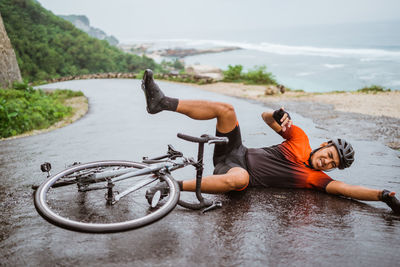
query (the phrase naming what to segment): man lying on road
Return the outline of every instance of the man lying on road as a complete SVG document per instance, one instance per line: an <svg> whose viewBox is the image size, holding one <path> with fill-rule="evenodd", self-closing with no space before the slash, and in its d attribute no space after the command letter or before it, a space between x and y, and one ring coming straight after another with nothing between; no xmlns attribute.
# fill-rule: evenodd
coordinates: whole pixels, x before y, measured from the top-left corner
<svg viewBox="0 0 400 267"><path fill-rule="evenodd" d="M165 96L154 81L152 70L146 70L142 82L142 88L145 93L147 104L147 110L151 115L166 110L177 112L196 120L202 120L217 119L216 136L224 136L229 138L229 143L216 145L214 150L213 161L215 167L213 175L203 178L201 185L201 191L205 193L221 193L235 190L239 191L258 186L267 187L302 188L314 189L359 200L374 201L383 201L396 213L400 214L400 202L395 196L395 192L372 189L360 186L350 185L343 182L334 180L324 172L336 168L342 169L350 167L354 160L354 149L345 139L333 139L323 143L319 148L312 150L307 136L302 129L293 124L289 114L282 108L273 112L262 112L262 120L285 139L281 144L269 147L259 148L248 148L243 145L239 126L234 108L229 104L225 103L200 100L181 100ZM195 191L196 181L192 180L178 181L181 191ZM146 192L146 197L150 202L155 192L159 191L164 192L166 184L160 183Z"/></svg>

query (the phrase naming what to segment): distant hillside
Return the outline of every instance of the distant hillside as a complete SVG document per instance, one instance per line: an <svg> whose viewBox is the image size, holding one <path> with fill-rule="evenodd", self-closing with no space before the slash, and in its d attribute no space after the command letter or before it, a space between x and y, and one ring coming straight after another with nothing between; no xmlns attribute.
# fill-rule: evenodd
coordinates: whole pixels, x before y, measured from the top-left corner
<svg viewBox="0 0 400 267"><path fill-rule="evenodd" d="M152 59L142 56L127 54L112 46L106 41L92 38L69 22L56 16L51 12L45 9L38 3L33 0L0 0L0 12L3 18L4 25L6 29L12 45L15 51L22 76L25 80L32 81L43 80L62 76L75 75L104 72L137 72L146 68L153 68L158 69L159 67Z"/></svg>
<svg viewBox="0 0 400 267"><path fill-rule="evenodd" d="M60 17L66 20L71 22L73 24L78 28L87 33L91 36L98 39L108 41L109 44L116 46L119 42L117 38L113 36L108 36L105 32L100 29L92 27L91 28L89 20L86 16L82 15L57 15Z"/></svg>

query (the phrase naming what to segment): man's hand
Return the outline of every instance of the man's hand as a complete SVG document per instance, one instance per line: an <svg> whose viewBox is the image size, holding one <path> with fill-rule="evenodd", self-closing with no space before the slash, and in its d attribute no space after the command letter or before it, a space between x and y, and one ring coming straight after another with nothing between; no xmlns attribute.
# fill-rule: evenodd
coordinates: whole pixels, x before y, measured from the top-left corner
<svg viewBox="0 0 400 267"><path fill-rule="evenodd" d="M282 127L282 131L285 132L287 128L290 128L292 124L292 121L289 114L284 110L284 107L282 107L278 110L274 111L273 116L273 117L278 124Z"/></svg>
<svg viewBox="0 0 400 267"><path fill-rule="evenodd" d="M285 133L286 129L291 127L292 123L292 121L289 115L287 114L289 113L285 113L281 120L282 124L281 125L283 133L284 131Z"/></svg>
<svg viewBox="0 0 400 267"><path fill-rule="evenodd" d="M400 214L400 202L395 196L395 192L392 192L388 190L383 190L382 193L381 198L380 200L384 202L392 209L394 213L399 214Z"/></svg>

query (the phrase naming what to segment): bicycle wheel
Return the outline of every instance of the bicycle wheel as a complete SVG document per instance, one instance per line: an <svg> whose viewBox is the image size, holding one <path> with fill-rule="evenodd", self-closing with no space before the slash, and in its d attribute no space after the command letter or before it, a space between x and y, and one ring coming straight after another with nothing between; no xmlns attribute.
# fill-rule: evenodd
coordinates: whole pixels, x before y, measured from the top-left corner
<svg viewBox="0 0 400 267"><path fill-rule="evenodd" d="M129 178L125 180L116 182L112 192L121 192L133 186L138 185L137 189L123 197L114 204L107 203L107 179L94 179L94 174L99 175L116 171L121 173L146 167L144 164L127 161L97 161L73 166L47 179L44 183L40 185L35 193L34 200L35 206L41 216L51 223L64 228L81 232L104 233L124 231L144 226L164 217L176 206L179 199L179 187L176 181L169 175L161 175L157 178L152 174L143 175ZM160 180L166 181L169 187L169 195L154 208L150 207L145 197L145 191Z"/></svg>

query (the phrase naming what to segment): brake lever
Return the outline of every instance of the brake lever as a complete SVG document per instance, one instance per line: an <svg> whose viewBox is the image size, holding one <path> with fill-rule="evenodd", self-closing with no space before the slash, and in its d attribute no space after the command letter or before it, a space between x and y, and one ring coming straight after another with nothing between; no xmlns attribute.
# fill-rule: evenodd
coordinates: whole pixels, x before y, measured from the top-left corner
<svg viewBox="0 0 400 267"><path fill-rule="evenodd" d="M223 137L220 139L214 139L207 142L209 145L214 144L226 144L230 141L229 140L227 137Z"/></svg>
<svg viewBox="0 0 400 267"><path fill-rule="evenodd" d="M222 202L218 201L213 201L213 204L210 206L206 208L201 212L204 213L211 210L222 207Z"/></svg>

